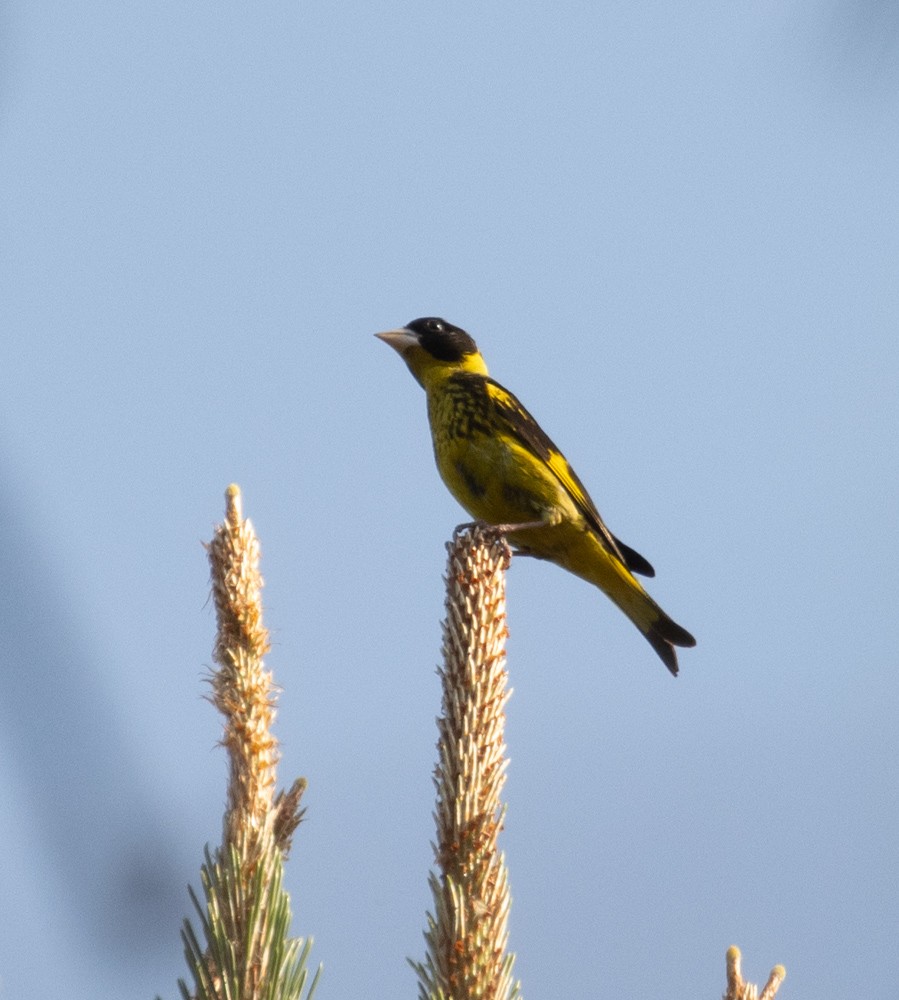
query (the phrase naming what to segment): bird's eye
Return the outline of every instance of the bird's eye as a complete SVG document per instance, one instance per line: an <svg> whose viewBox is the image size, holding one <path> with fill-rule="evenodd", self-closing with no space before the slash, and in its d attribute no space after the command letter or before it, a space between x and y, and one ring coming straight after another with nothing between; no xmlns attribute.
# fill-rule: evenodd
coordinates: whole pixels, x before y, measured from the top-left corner
<svg viewBox="0 0 899 1000"><path fill-rule="evenodd" d="M428 328L430 332L439 333L444 332L444 324L439 320L433 320L428 323Z"/></svg>

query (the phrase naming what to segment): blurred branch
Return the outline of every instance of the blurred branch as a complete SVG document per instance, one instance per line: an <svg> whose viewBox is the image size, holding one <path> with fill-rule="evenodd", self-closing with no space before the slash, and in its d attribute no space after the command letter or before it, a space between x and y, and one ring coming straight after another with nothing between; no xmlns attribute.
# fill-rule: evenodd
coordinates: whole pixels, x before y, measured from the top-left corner
<svg viewBox="0 0 899 1000"><path fill-rule="evenodd" d="M434 777L437 793L435 814L437 872L432 871L429 879L434 905L425 934L427 948L424 963L412 963L418 975L420 1000L513 1000L520 992L512 977L514 956L506 953L510 899L504 856L496 849L504 815L500 794L505 781L504 709L511 692L506 689L505 648L505 572L511 557L503 537L482 527L470 527L455 533L449 548L441 680L443 689L442 716L438 719L439 755Z"/></svg>
<svg viewBox="0 0 899 1000"><path fill-rule="evenodd" d="M306 962L312 941L289 938L291 916L289 896L282 887L283 863L301 816L300 801L306 780L298 779L289 791L274 795L279 749L271 728L274 721L276 693L271 673L265 669L262 657L269 650L268 634L262 623L259 543L250 521L242 518L240 490L232 484L226 493L226 521L218 527L208 549L218 629L214 653L217 668L211 677L212 701L225 718L222 744L228 752L230 769L222 846L213 853L207 849L201 872L203 902L191 891L202 934L197 935L187 919L181 935L194 984L192 991L181 979L178 986L186 1000L298 1000L307 986ZM320 968L305 994L308 1000L316 987Z"/></svg>
<svg viewBox="0 0 899 1000"><path fill-rule="evenodd" d="M727 990L722 1000L773 1000L786 976L786 969L781 965L774 966L768 980L760 995L756 985L746 983L743 979L741 971L741 951L735 946L731 946L728 950L726 958L727 968Z"/></svg>

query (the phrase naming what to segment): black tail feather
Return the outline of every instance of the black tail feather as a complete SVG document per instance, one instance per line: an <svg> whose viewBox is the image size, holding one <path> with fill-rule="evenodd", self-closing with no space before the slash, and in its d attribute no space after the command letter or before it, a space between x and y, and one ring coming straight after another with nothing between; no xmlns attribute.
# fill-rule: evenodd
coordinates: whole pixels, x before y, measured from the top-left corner
<svg viewBox="0 0 899 1000"><path fill-rule="evenodd" d="M677 658L674 646L656 633L652 631L645 634L647 639L672 675L677 677L678 673L678 665Z"/></svg>
<svg viewBox="0 0 899 1000"><path fill-rule="evenodd" d="M686 647L692 647L696 645L696 640L690 633L667 616L663 616L655 622L649 632L645 633L647 639L673 676L678 676L678 665L675 646Z"/></svg>
<svg viewBox="0 0 899 1000"><path fill-rule="evenodd" d="M633 573L649 577L655 577L655 570L648 560L635 550L622 542L617 537L612 536L628 569Z"/></svg>

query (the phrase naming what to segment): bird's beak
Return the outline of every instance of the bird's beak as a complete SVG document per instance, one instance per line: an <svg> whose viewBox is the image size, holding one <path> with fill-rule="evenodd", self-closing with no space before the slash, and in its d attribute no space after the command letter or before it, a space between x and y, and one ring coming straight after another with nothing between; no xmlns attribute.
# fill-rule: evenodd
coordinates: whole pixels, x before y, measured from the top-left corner
<svg viewBox="0 0 899 1000"><path fill-rule="evenodd" d="M374 334L377 338L382 340L402 355L411 347L417 345L418 341L416 335L406 328L401 328Z"/></svg>

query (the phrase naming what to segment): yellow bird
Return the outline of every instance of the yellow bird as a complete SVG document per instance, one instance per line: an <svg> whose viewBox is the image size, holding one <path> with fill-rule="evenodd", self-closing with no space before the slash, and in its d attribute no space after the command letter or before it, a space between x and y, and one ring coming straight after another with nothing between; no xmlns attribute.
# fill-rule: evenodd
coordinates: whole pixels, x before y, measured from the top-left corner
<svg viewBox="0 0 899 1000"><path fill-rule="evenodd" d="M561 452L513 394L489 377L486 364L474 340L466 332L438 317L416 318L405 327L375 335L397 351L426 392L428 412L437 467L452 495L476 519L499 528L518 553L549 560L600 588L638 627L673 675L679 671L674 646L693 647L696 639L667 615L646 592L634 575L655 576L650 562L610 533L586 490Z"/></svg>

